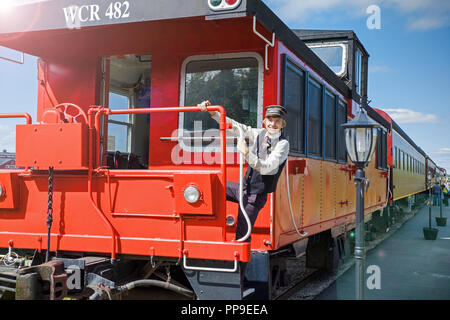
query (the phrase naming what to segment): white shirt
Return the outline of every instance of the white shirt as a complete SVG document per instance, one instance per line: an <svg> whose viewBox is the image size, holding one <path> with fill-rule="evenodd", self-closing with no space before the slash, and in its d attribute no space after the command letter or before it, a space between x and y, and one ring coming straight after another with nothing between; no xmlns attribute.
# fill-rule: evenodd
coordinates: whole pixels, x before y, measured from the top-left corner
<svg viewBox="0 0 450 320"><path fill-rule="evenodd" d="M244 137L249 139L249 152L245 158L251 167L256 170L262 175L272 175L276 174L280 165L288 158L289 150L289 142L285 139L280 141L281 132L272 135L268 133L266 129L263 128L257 129L251 127L240 123L226 116L226 122L232 124L232 129L229 129L229 132L234 135L239 137L239 127L242 129ZM257 149L256 138L264 131L266 136L268 136L271 140L271 147L270 149L271 153L264 159L259 158L257 154ZM219 122L220 118L220 113L216 112L212 117L215 121Z"/></svg>

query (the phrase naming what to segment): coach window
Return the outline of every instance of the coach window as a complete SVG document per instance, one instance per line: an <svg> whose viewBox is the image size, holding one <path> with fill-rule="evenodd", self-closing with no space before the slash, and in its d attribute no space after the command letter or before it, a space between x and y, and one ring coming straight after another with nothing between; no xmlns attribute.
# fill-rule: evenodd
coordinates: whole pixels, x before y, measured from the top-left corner
<svg viewBox="0 0 450 320"><path fill-rule="evenodd" d="M308 155L315 157L322 157L322 86L316 81L310 78L308 85Z"/></svg>
<svg viewBox="0 0 450 320"><path fill-rule="evenodd" d="M361 95L362 79L362 54L360 50L358 49L356 49L355 54L355 82L356 92L360 95Z"/></svg>
<svg viewBox="0 0 450 320"><path fill-rule="evenodd" d="M283 104L287 110L289 119L287 122L287 126L284 130L285 135L289 141L290 145L290 150L292 153L305 154L305 143L304 138L305 134L304 130L305 116L305 73L285 56L284 57L283 97Z"/></svg>
<svg viewBox="0 0 450 320"><path fill-rule="evenodd" d="M325 159L330 160L336 160L336 100L336 96L327 90L326 89L325 102L325 116L324 114L325 120Z"/></svg>
<svg viewBox="0 0 450 320"><path fill-rule="evenodd" d="M343 43L327 43L323 44L313 44L308 47L324 62L325 62L330 69L339 76L345 75L347 64L347 45Z"/></svg>
<svg viewBox="0 0 450 320"><path fill-rule="evenodd" d="M398 149L396 146L394 149L394 168L398 168Z"/></svg>
<svg viewBox="0 0 450 320"><path fill-rule="evenodd" d="M379 129L378 129L377 150L377 168L382 169L387 169L387 135L385 131L381 128Z"/></svg>
<svg viewBox="0 0 450 320"><path fill-rule="evenodd" d="M400 152L400 156L399 160L400 160L399 166L401 170L404 170L404 154L402 150L398 151Z"/></svg>
<svg viewBox="0 0 450 320"><path fill-rule="evenodd" d="M347 122L347 105L344 101L339 100L337 111L337 137L338 135L337 142L337 157L339 162L347 163L347 154L345 142L345 133L344 129L341 125Z"/></svg>
<svg viewBox="0 0 450 320"><path fill-rule="evenodd" d="M244 124L254 127L261 127L262 117L262 88L263 78L261 58L255 54L236 55L224 54L225 55L203 56L191 57L185 60L182 71L181 105L188 106L194 106L207 99L214 105L220 105L225 108L227 116ZM207 114L199 112L180 113L180 135L182 133L181 146L191 151L199 152L204 151L217 151L220 143L218 123ZM228 145L236 145L231 143L237 138L230 136L227 140Z"/></svg>
<svg viewBox="0 0 450 320"><path fill-rule="evenodd" d="M382 168L382 151L383 153L382 146L382 129L377 129L378 133L377 144L376 154L377 168L380 169Z"/></svg>

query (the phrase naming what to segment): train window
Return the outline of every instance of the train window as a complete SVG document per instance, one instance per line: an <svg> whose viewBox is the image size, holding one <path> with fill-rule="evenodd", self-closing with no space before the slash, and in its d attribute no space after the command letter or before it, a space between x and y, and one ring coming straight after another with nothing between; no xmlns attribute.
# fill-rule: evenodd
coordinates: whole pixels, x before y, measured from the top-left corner
<svg viewBox="0 0 450 320"><path fill-rule="evenodd" d="M312 79L310 79L308 85L308 155L322 157L322 87L319 83Z"/></svg>
<svg viewBox="0 0 450 320"><path fill-rule="evenodd" d="M355 52L355 82L356 92L360 95L361 95L361 91L362 73L362 55L359 49L358 48Z"/></svg>
<svg viewBox="0 0 450 320"><path fill-rule="evenodd" d="M131 143L130 143L132 123L132 116L124 114L122 115L115 115L109 116L108 121L108 134L107 151L118 151L124 153L131 152ZM109 108L114 109L128 109L130 106L130 97L125 93L121 93L109 92Z"/></svg>
<svg viewBox="0 0 450 320"><path fill-rule="evenodd" d="M346 71L347 59L347 46L344 44L337 44L339 43L331 44L327 44L313 45L309 45L309 48L334 72L339 76L344 75Z"/></svg>
<svg viewBox="0 0 450 320"><path fill-rule="evenodd" d="M288 111L289 119L287 126L284 130L284 133L289 141L290 145L290 150L295 153L296 152L301 154L305 154L305 145L304 138L305 134L304 130L305 116L305 73L291 62L284 55L284 65L283 100L283 104Z"/></svg>
<svg viewBox="0 0 450 320"><path fill-rule="evenodd" d="M181 105L194 106L205 100L209 100L215 105L222 105L226 110L227 116L246 125L257 127L262 119L258 106L262 105L262 72L260 58L254 57L239 57L228 55L222 55L224 59L219 59L217 54L210 59L204 56L188 58L183 65L184 82L181 91ZM219 140L210 138L219 136L218 123L207 114L197 112L193 113L180 113L180 124L183 130L179 130L183 135L181 146L197 152L206 151L215 151L219 146ZM198 135L201 139L201 144L194 142ZM207 130L208 139L202 138L206 130ZM197 149L200 144L201 148Z"/></svg>
<svg viewBox="0 0 450 320"><path fill-rule="evenodd" d="M380 129L378 129L377 145L376 154L377 168L382 168L382 142L381 144L382 138L382 130Z"/></svg>
<svg viewBox="0 0 450 320"><path fill-rule="evenodd" d="M336 97L331 93L327 90L326 94L325 109L325 158L331 160L336 160Z"/></svg>
<svg viewBox="0 0 450 320"><path fill-rule="evenodd" d="M401 159L401 164L402 170L405 170L405 154L402 150L401 153L402 156Z"/></svg>
<svg viewBox="0 0 450 320"><path fill-rule="evenodd" d="M404 170L404 154L402 150L398 151L400 152L400 156L399 161L400 159L399 168L402 170Z"/></svg>
<svg viewBox="0 0 450 320"><path fill-rule="evenodd" d="M398 169L398 149L399 148L395 147L394 152L394 167Z"/></svg>
<svg viewBox="0 0 450 320"><path fill-rule="evenodd" d="M337 137L338 135L337 144L337 157L339 162L343 162L346 163L347 161L347 154L345 142L345 133L344 129L341 125L347 122L347 105L344 101L339 101L337 111Z"/></svg>
<svg viewBox="0 0 450 320"><path fill-rule="evenodd" d="M377 168L382 169L387 169L387 136L386 132L382 129L378 129L377 150Z"/></svg>
<svg viewBox="0 0 450 320"><path fill-rule="evenodd" d="M118 57L113 56L104 59L104 63L109 62L109 83L107 104L110 109L148 108L150 105L151 55L125 55ZM108 165L113 168L125 168L140 169L148 167L149 147L149 115L138 115L124 114L122 115L114 115L108 116L108 122L107 155Z"/></svg>

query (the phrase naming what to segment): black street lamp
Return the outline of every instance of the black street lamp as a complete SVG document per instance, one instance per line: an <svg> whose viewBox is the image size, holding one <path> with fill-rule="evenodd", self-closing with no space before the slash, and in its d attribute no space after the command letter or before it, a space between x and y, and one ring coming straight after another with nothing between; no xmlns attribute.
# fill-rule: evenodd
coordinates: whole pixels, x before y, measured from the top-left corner
<svg viewBox="0 0 450 320"><path fill-rule="evenodd" d="M379 125L368 117L366 111L360 107L353 120L342 125L345 130L345 140L348 155L357 168L354 179L356 187L356 223L355 246L356 272L356 281L355 285L356 291L356 300L364 300L365 251L364 218L364 191L366 191L369 185L369 181L365 176L364 168L368 165L372 158L375 150Z"/></svg>

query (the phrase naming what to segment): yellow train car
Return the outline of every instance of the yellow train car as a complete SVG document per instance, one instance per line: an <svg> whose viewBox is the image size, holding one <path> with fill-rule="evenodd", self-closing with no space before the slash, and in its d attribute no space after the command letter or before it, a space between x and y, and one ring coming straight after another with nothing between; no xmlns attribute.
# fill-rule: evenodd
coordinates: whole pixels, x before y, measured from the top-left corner
<svg viewBox="0 0 450 320"><path fill-rule="evenodd" d="M398 131L393 130L393 151L394 159L393 168L393 199L394 201L423 192L427 190L426 177L426 156L420 152L417 148L409 143L406 139L402 137Z"/></svg>

